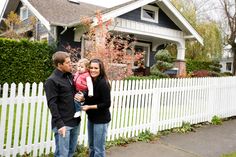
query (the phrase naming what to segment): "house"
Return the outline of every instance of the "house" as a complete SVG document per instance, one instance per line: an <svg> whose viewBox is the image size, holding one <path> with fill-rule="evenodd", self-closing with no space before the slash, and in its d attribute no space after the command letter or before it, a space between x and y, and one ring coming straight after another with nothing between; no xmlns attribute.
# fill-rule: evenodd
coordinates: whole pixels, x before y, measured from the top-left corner
<svg viewBox="0 0 236 157"><path fill-rule="evenodd" d="M88 16L93 18L94 24L96 24L95 11L100 10L103 16L103 21L106 21L110 19L114 19L112 30L113 31L131 34L136 38L135 49L142 51L145 51L145 66L150 67L154 62L154 54L165 45L169 43L176 44L177 48L177 55L175 67L179 69L179 74L185 73L185 44L186 40L196 40L202 44L203 44L203 39L197 32L172 4L169 0L132 0L126 3L110 8L106 8L82 2L78 0L3 0L5 1L3 9L0 12L0 20L7 17L10 11L14 11L19 14L21 19L25 24L29 23L29 16L36 16L36 22L34 27L30 27L23 30L28 32L30 38L37 40L46 40L50 43L56 42L58 49L63 49L68 43L73 47L81 47L83 44L82 36L83 32L79 29L75 29L80 23L81 17Z"/></svg>
<svg viewBox="0 0 236 157"><path fill-rule="evenodd" d="M226 45L225 47L224 45L223 51L223 55L220 61L221 66L222 64L221 71L222 72L226 72L233 73L233 61L234 59L232 51L232 46L230 45Z"/></svg>

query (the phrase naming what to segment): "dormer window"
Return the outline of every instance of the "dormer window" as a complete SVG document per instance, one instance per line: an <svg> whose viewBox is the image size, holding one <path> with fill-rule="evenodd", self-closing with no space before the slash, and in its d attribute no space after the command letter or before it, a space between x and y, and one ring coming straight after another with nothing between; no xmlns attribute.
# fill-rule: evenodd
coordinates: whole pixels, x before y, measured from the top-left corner
<svg viewBox="0 0 236 157"><path fill-rule="evenodd" d="M28 8L26 6L22 6L24 7L21 7L20 12L20 18L22 21L28 19Z"/></svg>
<svg viewBox="0 0 236 157"><path fill-rule="evenodd" d="M143 5L141 12L141 20L145 20L146 21L158 23L158 16L159 8L154 6L148 5L144 6Z"/></svg>

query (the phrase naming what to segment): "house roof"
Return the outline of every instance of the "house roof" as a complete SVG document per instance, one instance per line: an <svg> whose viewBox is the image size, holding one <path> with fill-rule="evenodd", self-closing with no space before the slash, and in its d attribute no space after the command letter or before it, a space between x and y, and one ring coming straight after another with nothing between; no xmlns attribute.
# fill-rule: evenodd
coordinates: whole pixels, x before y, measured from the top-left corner
<svg viewBox="0 0 236 157"><path fill-rule="evenodd" d="M76 22L80 21L81 17L90 16L88 17L93 16L96 10L104 10L105 8L90 4L80 2L79 4L71 2L67 0L28 0L31 5L52 25L67 26L69 26Z"/></svg>
<svg viewBox="0 0 236 157"><path fill-rule="evenodd" d="M71 2L67 0L5 0L6 9L0 10L0 20L3 15L2 12L4 12L4 16L10 10L9 7L14 4L15 5L20 1L28 7L35 15L45 26L49 31L51 25L61 26L68 27L72 27L78 25L80 22L81 17L92 17L95 24L96 23L95 12L99 9L103 15L103 21L109 20L109 19L117 17L121 15L150 3L156 2L169 17L181 30L185 32L187 38L196 38L203 45L203 39L182 15L178 11L171 3L169 0L132 0L128 2L111 8L107 8L81 2L79 4Z"/></svg>

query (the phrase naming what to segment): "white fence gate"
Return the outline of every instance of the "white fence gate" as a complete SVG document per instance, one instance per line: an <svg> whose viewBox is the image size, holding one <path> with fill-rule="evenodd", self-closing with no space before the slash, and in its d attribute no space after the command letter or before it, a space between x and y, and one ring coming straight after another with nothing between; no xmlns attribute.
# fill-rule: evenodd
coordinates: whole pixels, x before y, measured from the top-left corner
<svg viewBox="0 0 236 157"><path fill-rule="evenodd" d="M184 121L193 124L210 120L215 115L222 117L230 117L236 115L236 77L223 77L221 78L199 78L177 79L146 80L134 81L112 81L112 88L111 95L112 103L110 109L112 116L112 120L109 126L107 140L113 140L120 137L128 138L138 135L141 131L149 130L154 133L163 130L181 126ZM16 156L17 154L32 153L33 156L38 156L45 153L47 154L55 149L50 123L51 123L51 117L48 109L43 87L43 83L25 84L26 85L20 84L3 85L2 97L0 97L0 156ZM85 113L82 114L81 128L79 138L79 143L87 146L86 117Z"/></svg>

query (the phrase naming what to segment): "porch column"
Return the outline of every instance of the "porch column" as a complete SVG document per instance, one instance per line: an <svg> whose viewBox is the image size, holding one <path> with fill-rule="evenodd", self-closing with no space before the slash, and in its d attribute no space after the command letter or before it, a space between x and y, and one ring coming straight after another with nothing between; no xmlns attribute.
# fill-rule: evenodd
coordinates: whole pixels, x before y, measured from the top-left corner
<svg viewBox="0 0 236 157"><path fill-rule="evenodd" d="M184 76L186 76L186 70L185 55L185 42L181 44L177 44L177 58L175 62L174 67L178 68L179 72L178 70L178 75L179 77Z"/></svg>

